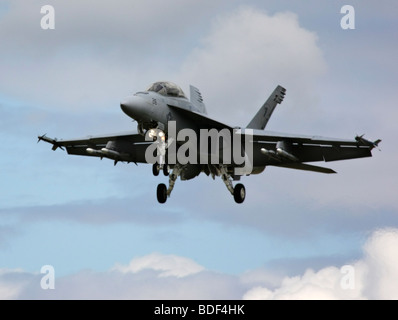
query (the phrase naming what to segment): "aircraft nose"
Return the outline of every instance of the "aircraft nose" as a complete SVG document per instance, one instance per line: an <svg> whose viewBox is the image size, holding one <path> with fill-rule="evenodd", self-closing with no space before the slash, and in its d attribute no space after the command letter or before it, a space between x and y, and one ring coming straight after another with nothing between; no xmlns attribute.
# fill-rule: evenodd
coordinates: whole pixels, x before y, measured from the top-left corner
<svg viewBox="0 0 398 320"><path fill-rule="evenodd" d="M121 101L120 106L123 112L129 116L137 120L141 120L146 118L147 108L146 103L142 98L135 96L129 96Z"/></svg>
<svg viewBox="0 0 398 320"><path fill-rule="evenodd" d="M129 105L129 101L126 97L126 99L124 99L120 102L120 106L124 113L128 114Z"/></svg>

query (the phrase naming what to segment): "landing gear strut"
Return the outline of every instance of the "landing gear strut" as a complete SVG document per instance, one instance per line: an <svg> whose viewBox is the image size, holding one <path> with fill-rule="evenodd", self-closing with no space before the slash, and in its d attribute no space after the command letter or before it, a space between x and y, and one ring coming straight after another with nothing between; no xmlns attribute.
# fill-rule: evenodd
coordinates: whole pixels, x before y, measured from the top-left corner
<svg viewBox="0 0 398 320"><path fill-rule="evenodd" d="M164 171L163 172L165 176L169 176L169 187L167 188L165 184L159 184L157 188L157 199L159 203L165 203L170 195L174 187L175 183L177 179L180 175L182 170L181 166L177 164L174 168L170 174L169 170L169 166L164 164L162 169L161 170L157 163L156 162L153 166L153 167L154 176L156 171L158 173L155 175L158 175L160 170Z"/></svg>
<svg viewBox="0 0 398 320"><path fill-rule="evenodd" d="M221 167L220 172L221 170L221 177L227 188L233 196L236 203L243 203L245 199L246 193L246 191L244 185L239 183L234 188L233 185L232 179L231 177L228 173L225 167Z"/></svg>

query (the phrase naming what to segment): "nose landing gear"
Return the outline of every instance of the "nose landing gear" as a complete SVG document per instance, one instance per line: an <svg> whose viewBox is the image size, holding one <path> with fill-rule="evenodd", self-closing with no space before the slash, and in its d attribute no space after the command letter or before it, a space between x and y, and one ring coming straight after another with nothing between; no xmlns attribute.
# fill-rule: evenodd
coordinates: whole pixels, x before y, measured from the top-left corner
<svg viewBox="0 0 398 320"><path fill-rule="evenodd" d="M169 166L165 164L166 165L159 165L158 163L154 163L152 167L152 172L154 176L158 176L161 170L163 172L164 176L169 176L170 172L170 170Z"/></svg>

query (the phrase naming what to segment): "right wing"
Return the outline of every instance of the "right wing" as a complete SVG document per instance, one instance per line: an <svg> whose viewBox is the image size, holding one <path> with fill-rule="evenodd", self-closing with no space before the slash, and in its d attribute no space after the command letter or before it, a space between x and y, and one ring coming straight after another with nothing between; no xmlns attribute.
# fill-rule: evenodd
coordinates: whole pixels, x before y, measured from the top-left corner
<svg viewBox="0 0 398 320"><path fill-rule="evenodd" d="M119 134L98 136L90 136L86 138L67 140L59 140L50 138L45 135L38 137L39 141L44 141L53 145L52 151L58 148L62 149L66 148L67 153L72 155L93 156L103 158L108 158L117 161L122 161L138 163L147 163L145 159L145 153L146 149L152 142L145 141L145 137L140 135L140 134L128 132Z"/></svg>

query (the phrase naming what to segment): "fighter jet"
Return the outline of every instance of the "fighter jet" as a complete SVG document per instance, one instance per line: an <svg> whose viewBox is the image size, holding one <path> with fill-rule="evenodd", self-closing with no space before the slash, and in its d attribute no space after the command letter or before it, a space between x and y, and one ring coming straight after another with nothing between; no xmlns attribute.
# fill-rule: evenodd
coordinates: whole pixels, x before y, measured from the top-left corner
<svg viewBox="0 0 398 320"><path fill-rule="evenodd" d="M262 173L267 166L272 166L331 174L336 172L332 169L308 164L308 162L345 160L372 156L371 152L382 140L368 141L362 135L350 140L265 131L265 127L277 105L282 103L286 93L286 89L278 85L245 128L231 126L208 116L202 95L196 87L190 85L190 98L189 100L180 87L169 81L154 82L147 90L138 92L124 99L120 104L122 111L137 122L137 130L125 133L109 135L89 136L85 138L68 140L59 140L50 138L45 135L38 136L38 141L44 141L53 145L52 150L61 149L72 155L88 156L112 159L115 165L119 162L152 164L152 175L158 176L161 171L169 180L168 186L162 183L157 186L156 195L159 203L165 203L171 193L178 178L182 180L190 180L202 173L213 178L220 177L233 197L236 203L241 203L245 200L246 192L244 185L240 183L234 185L234 181L238 181L244 176Z"/></svg>

